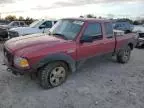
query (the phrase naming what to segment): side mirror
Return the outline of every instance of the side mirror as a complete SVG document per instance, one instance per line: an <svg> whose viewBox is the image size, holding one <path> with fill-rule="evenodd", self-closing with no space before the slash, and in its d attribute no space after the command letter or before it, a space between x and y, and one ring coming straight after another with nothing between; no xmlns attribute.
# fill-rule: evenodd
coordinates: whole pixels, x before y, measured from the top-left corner
<svg viewBox="0 0 144 108"><path fill-rule="evenodd" d="M44 25L40 25L39 28L40 29L46 28L46 26Z"/></svg>
<svg viewBox="0 0 144 108"><path fill-rule="evenodd" d="M80 43L88 42L89 43L93 42L93 38L88 36L84 36L80 39Z"/></svg>

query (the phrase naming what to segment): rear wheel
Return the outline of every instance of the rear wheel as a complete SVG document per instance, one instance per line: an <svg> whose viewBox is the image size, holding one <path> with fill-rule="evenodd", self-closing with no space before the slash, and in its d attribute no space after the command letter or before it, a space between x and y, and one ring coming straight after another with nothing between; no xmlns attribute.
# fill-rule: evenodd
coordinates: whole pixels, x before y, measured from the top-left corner
<svg viewBox="0 0 144 108"><path fill-rule="evenodd" d="M62 62L53 62L55 63L51 63L46 66L40 70L39 74L40 84L42 88L46 89L55 87L60 85L67 79L68 73L68 68L66 64Z"/></svg>
<svg viewBox="0 0 144 108"><path fill-rule="evenodd" d="M127 63L129 61L131 54L131 48L129 46L127 47L126 48L121 50L117 55L117 61L120 63Z"/></svg>

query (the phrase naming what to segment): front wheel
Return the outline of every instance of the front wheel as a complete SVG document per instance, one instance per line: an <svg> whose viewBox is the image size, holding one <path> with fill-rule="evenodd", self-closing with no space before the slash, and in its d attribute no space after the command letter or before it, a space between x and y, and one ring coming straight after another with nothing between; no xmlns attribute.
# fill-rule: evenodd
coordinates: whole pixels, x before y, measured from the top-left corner
<svg viewBox="0 0 144 108"><path fill-rule="evenodd" d="M131 48L129 46L127 47L126 48L121 50L117 55L117 61L120 63L127 63L129 61L131 54Z"/></svg>
<svg viewBox="0 0 144 108"><path fill-rule="evenodd" d="M52 88L60 85L67 79L68 73L68 68L66 64L62 62L53 62L55 63L51 63L47 65L39 71L39 75L40 83L41 87L45 89Z"/></svg>

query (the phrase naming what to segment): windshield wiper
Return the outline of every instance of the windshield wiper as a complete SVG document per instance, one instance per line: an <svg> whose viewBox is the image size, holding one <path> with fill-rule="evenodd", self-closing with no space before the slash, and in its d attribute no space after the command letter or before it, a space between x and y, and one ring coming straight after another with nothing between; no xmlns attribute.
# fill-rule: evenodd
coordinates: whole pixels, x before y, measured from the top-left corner
<svg viewBox="0 0 144 108"><path fill-rule="evenodd" d="M67 40L68 40L66 36L64 34L58 33L54 33L51 35L55 35L60 36Z"/></svg>

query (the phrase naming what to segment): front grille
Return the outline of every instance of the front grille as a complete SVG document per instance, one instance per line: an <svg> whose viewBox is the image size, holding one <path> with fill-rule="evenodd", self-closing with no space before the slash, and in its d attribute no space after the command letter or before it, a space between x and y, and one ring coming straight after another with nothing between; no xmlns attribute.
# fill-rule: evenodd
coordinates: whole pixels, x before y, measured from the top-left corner
<svg viewBox="0 0 144 108"><path fill-rule="evenodd" d="M19 36L18 32L14 31L8 31L8 34L10 38L18 37Z"/></svg>
<svg viewBox="0 0 144 108"><path fill-rule="evenodd" d="M13 55L5 48L2 50L4 51L4 55L6 58L9 64L12 65L13 63Z"/></svg>

